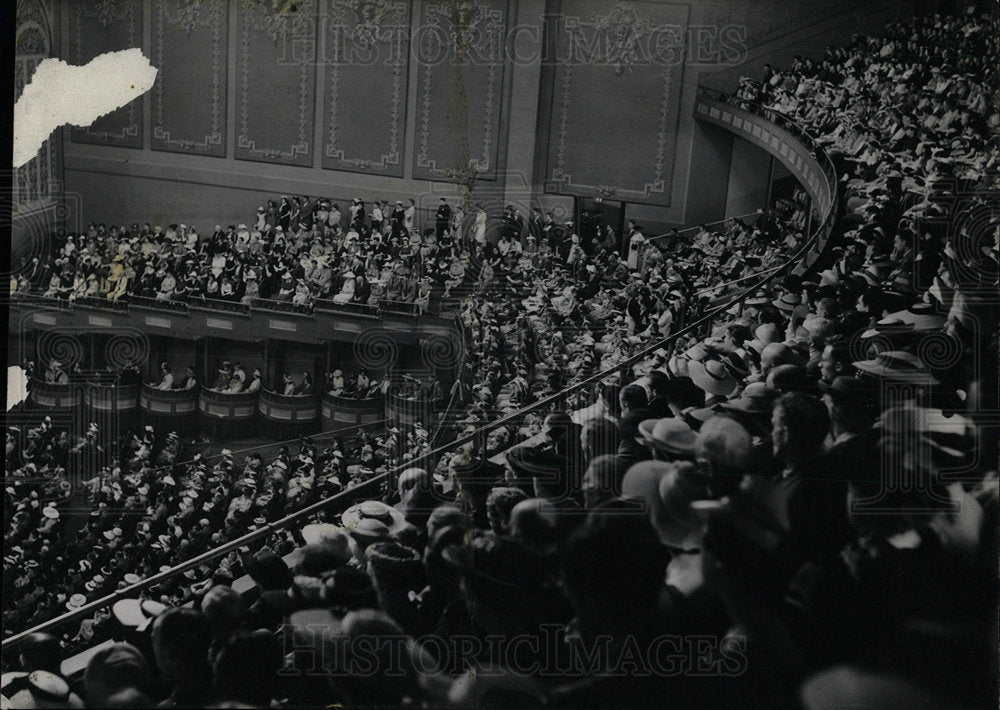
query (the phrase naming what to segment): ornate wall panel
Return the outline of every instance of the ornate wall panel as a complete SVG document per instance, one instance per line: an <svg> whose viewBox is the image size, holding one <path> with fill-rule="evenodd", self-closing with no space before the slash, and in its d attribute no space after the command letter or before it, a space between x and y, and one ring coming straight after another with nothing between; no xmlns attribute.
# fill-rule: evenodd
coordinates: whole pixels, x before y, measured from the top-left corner
<svg viewBox="0 0 1000 710"><path fill-rule="evenodd" d="M314 152L313 139L316 65L317 59L317 0L246 0L232 5L237 14L236 139L235 157L239 159L304 166L312 166Z"/></svg>
<svg viewBox="0 0 1000 710"><path fill-rule="evenodd" d="M550 50L560 62L550 70L554 72L551 123L547 161L546 190L550 192L611 197L628 201L669 205L683 66L683 54L688 6L643 2L608 2L604 0L579 0L565 6L556 26L550 26L548 36L555 42Z"/></svg>
<svg viewBox="0 0 1000 710"><path fill-rule="evenodd" d="M152 64L159 69L151 94L151 148L160 150L217 156L226 156L226 93L227 74L228 0L156 0L152 5Z"/></svg>
<svg viewBox="0 0 1000 710"><path fill-rule="evenodd" d="M15 56L14 77L15 101L19 98L32 76L39 63L51 55L51 3L38 0L19 0L17 4L17 27L15 41ZM57 132L45 141L37 154L21 168L13 170L13 209L14 213L51 201L58 194L58 176L57 155L60 148Z"/></svg>
<svg viewBox="0 0 1000 710"><path fill-rule="evenodd" d="M95 57L106 52L132 48L143 48L142 18L143 14L142 0L94 0L85 2L68 3L69 62L78 65L86 64ZM87 128L71 130L73 142L106 144L134 148L142 148L142 97L138 97L122 107L99 118Z"/></svg>
<svg viewBox="0 0 1000 710"><path fill-rule="evenodd" d="M324 147L322 164L324 168L401 177L403 173L402 155L406 121L406 105L409 61L410 5L407 0L330 0L323 24L325 69Z"/></svg>
<svg viewBox="0 0 1000 710"><path fill-rule="evenodd" d="M504 0L429 0L423 4L413 55L420 64L415 97L417 115L414 177L419 179L466 181L474 174L481 179L496 180L503 98L505 46L508 18L508 3Z"/></svg>

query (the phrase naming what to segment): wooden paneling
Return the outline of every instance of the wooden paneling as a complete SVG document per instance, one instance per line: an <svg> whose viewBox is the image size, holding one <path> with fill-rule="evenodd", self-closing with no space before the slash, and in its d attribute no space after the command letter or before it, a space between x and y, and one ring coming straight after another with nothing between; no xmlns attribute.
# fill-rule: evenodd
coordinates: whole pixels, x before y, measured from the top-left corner
<svg viewBox="0 0 1000 710"><path fill-rule="evenodd" d="M216 156L226 156L226 112L229 2L225 0L204 0L194 3L183 0L161 0L152 4L151 23L151 61L159 70L151 95L151 149Z"/></svg>

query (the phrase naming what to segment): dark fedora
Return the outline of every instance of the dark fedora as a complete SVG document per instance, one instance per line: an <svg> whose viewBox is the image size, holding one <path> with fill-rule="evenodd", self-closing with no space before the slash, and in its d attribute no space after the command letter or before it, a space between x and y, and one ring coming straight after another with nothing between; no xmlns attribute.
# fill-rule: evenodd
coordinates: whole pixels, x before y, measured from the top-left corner
<svg viewBox="0 0 1000 710"><path fill-rule="evenodd" d="M832 383L819 382L820 389L836 403L840 403L853 407L857 407L867 410L873 409L876 405L878 389L861 378L846 376L837 376Z"/></svg>
<svg viewBox="0 0 1000 710"><path fill-rule="evenodd" d="M770 413L774 401L781 393L769 387L764 382L754 382L747 385L737 398L724 402L721 406L726 409L752 414Z"/></svg>

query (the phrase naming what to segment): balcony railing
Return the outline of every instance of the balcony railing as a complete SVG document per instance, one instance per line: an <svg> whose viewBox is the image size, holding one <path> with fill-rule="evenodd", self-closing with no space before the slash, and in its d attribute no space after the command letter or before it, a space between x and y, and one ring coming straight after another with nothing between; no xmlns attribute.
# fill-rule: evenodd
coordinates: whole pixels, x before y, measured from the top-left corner
<svg viewBox="0 0 1000 710"><path fill-rule="evenodd" d="M332 313L341 313L376 318L379 313L379 306L375 304L348 302L346 303L336 302L326 299L316 299L313 303L313 308L315 312Z"/></svg>
<svg viewBox="0 0 1000 710"><path fill-rule="evenodd" d="M166 300L130 295L124 296L115 302L103 297L83 297L76 299L49 297L36 293L23 291L12 295L12 302L32 305L40 309L48 308L71 312L74 306L118 313L129 313L131 308L175 314L188 314L192 310L220 312L251 317L256 313L278 313L312 317L317 313L338 314L375 318L382 312L439 318L444 314L429 309L429 313L421 314L417 303L383 300L376 304L351 302L342 303L326 299L312 299L307 305L272 299L253 298L249 303L207 298L197 296Z"/></svg>
<svg viewBox="0 0 1000 710"><path fill-rule="evenodd" d="M289 301L282 301L271 299L253 298L250 302L250 306L253 311L267 311L288 314L293 314L309 316L313 314L313 306L310 304L296 304Z"/></svg>
<svg viewBox="0 0 1000 710"><path fill-rule="evenodd" d="M251 314L251 309L249 304L245 304L239 301L231 301L216 299L212 299L201 297L189 297L188 302L190 308L195 309L206 310L244 315L249 317Z"/></svg>
<svg viewBox="0 0 1000 710"><path fill-rule="evenodd" d="M189 313L189 308L188 303L184 300L167 300L137 296L127 296L127 303L132 307L160 311L169 311L175 313Z"/></svg>
<svg viewBox="0 0 1000 710"><path fill-rule="evenodd" d="M90 308L118 312L128 312L129 308L128 303L121 300L110 300L105 297L80 297L72 300L72 304L78 307Z"/></svg>

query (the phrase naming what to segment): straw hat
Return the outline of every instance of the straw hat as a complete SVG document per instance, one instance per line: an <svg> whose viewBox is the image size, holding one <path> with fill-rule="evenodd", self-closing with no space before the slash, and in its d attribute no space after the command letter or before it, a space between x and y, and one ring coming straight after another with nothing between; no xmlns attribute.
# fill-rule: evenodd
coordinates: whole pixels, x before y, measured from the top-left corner
<svg viewBox="0 0 1000 710"><path fill-rule="evenodd" d="M647 447L654 448L671 453L684 454L691 454L695 452L696 435L693 429L684 421L674 416L660 419L650 419L642 421L637 428L640 436L637 440Z"/></svg>
<svg viewBox="0 0 1000 710"><path fill-rule="evenodd" d="M912 384L929 385L940 383L930 372L926 364L919 358L904 351L888 351L879 353L874 359L852 362L853 366L859 370L888 380Z"/></svg>
<svg viewBox="0 0 1000 710"><path fill-rule="evenodd" d="M692 361L688 364L688 373L692 380L699 388L708 393L723 396L730 395L737 387L737 383L733 375L723 363L715 360L709 360L704 362Z"/></svg>
<svg viewBox="0 0 1000 710"><path fill-rule="evenodd" d="M362 521L371 520L382 523L386 528L390 536L394 536L409 525L401 512L390 506L379 501L365 501L349 507L341 516L343 526L350 532L355 532ZM366 530L367 525L361 529L362 534Z"/></svg>

